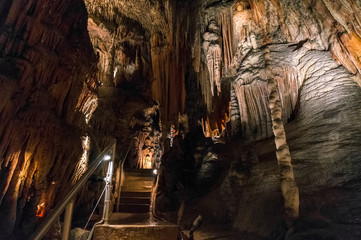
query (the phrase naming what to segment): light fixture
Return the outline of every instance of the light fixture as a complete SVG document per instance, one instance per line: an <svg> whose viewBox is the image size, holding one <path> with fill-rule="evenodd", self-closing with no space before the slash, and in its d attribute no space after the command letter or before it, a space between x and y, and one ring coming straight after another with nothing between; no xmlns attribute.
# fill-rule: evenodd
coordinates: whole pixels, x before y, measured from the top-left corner
<svg viewBox="0 0 361 240"><path fill-rule="evenodd" d="M156 175L157 175L158 172L157 169L153 169L153 174Z"/></svg>
<svg viewBox="0 0 361 240"><path fill-rule="evenodd" d="M107 161L111 159L111 156L109 155L105 155L103 159L105 161Z"/></svg>

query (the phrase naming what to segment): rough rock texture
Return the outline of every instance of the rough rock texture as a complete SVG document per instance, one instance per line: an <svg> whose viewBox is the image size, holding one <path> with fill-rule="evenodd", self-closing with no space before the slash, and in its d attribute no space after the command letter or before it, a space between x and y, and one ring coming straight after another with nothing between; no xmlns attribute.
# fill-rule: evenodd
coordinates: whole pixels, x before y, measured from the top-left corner
<svg viewBox="0 0 361 240"><path fill-rule="evenodd" d="M160 162L162 153L161 138L161 126L160 117L159 106L155 105L140 112L133 117L130 124L132 128L133 134L133 155L129 163L129 168L154 168L158 167Z"/></svg>
<svg viewBox="0 0 361 240"><path fill-rule="evenodd" d="M227 176L219 191L206 198L203 210L215 220L219 218L241 231L256 232L262 236L267 236L281 224L283 209L277 161L274 155L275 147L269 140L273 135L269 97L267 86L268 75L264 70L264 47L268 45L271 52L271 67L274 73L282 109L282 121L285 126L294 166L295 179L300 188L300 213L302 219L309 211L307 192L326 190L343 184L358 177L357 171L352 169L357 160L359 129L358 122L360 105L356 93L359 89L355 82L360 83L360 55L359 16L360 2L351 0L335 2L326 0L306 1L241 0L235 1L183 1L134 2L121 0L114 2L87 1L87 6L97 26L104 25L114 40L107 40L109 50L120 37L118 27L122 25L123 38L128 44L126 54L112 54L108 49L102 69L113 69L107 74L115 85L120 86L122 81L116 76L125 75L129 82L129 69L143 69L141 75L152 87L152 94L144 93L159 102L163 128L163 140L172 123L177 125L178 114L185 111L188 115L190 129L194 131L197 121L202 119L203 132L208 136L217 136L227 127L228 133L221 135L227 140L239 134L246 149L232 150L235 156ZM182 178L177 172L177 167L188 169L178 157L184 155L184 149L176 144L164 158L173 159L172 164L164 162L165 167L174 166L174 178L168 179L170 191L170 202L164 203L165 209L175 209L183 198L182 186L176 183ZM129 57L139 55L147 68L137 68L136 57ZM329 133L337 125L344 133ZM344 111L351 119L346 121L340 116ZM219 202L229 202L229 207L219 206ZM138 49L138 54L130 54L132 48ZM119 69L110 61L122 63ZM130 47L131 39L138 39L135 43ZM191 178L189 185L195 184L195 178ZM137 26L135 30L129 31L130 26ZM237 147L241 143L230 142ZM129 37L128 32L132 32L134 37ZM142 8L150 9L146 14ZM190 16L195 20L190 24Z"/></svg>
<svg viewBox="0 0 361 240"><path fill-rule="evenodd" d="M48 212L56 196L61 195L67 185L77 180L87 166L87 156L106 145L115 137L118 141L118 153L125 152L133 135L144 136L142 127L133 132L129 125L135 114L158 104L161 119L163 144L171 126L180 130L180 122L188 119L189 128L195 135L191 145L184 144L181 134L174 138L174 146L165 154L163 182L163 198L159 198L159 204L166 210L176 210L182 200L189 200L206 194L220 184L219 188L205 197L186 202L184 220L194 218L193 214L203 213L207 222L221 223L240 231L277 239L360 239L359 172L360 151L361 21L361 0L203 0L191 1L163 0L159 1L99 0L85 0L89 15L87 32L87 15L82 1L15 1L3 0L0 4L0 122L0 207L2 231L12 232L15 227L25 234L34 226L34 221ZM277 132L277 125L272 125L272 115L279 115L278 127L284 124L293 162L295 181L299 188L300 198L300 218L295 222L282 223L284 212L279 169L274 153L273 132ZM264 47L270 48L270 63L283 112L271 112L267 83L269 76L265 70ZM203 137L198 124L202 125L204 134L226 142L225 146L218 148ZM141 136L137 150L157 144Z"/></svg>
<svg viewBox="0 0 361 240"><path fill-rule="evenodd" d="M293 224L286 236L278 234L270 235L290 239L321 239L330 235L334 239L358 239L361 227L359 223L357 196L360 175L358 167L361 134L359 121L360 113L361 88L352 80L352 74L334 60L329 52L309 49L305 47L298 47L291 44L269 45L272 62L272 68L279 86L283 84L289 68L300 87L298 100L299 104L294 119L286 125L286 134L293 162L295 178L300 194L300 219ZM246 232L252 232L260 236L267 236L281 224L282 204L276 159L274 154L275 148L271 142L250 143L235 154L246 160L234 160L226 178L218 191L212 193L205 199L191 204L187 212L193 216L201 213L210 219L218 219L222 222L228 222L234 227ZM250 51L243 63L253 62L252 68L241 68L235 86L242 79L247 79L250 86L262 85L266 87L267 74L263 73L264 69L264 59L262 51L256 49ZM258 96L259 101L268 104L268 93L264 92ZM260 116L267 116L268 109L265 107L255 112ZM257 130L262 132L263 125L256 125L254 121L250 121ZM227 202L227 206L216 206L221 202ZM281 98L288 95L280 91ZM291 104L282 104L288 108ZM257 87L249 90L257 91ZM241 113L240 119L245 118ZM332 234L325 234L326 230ZM274 220L271 224L269 218Z"/></svg>
<svg viewBox="0 0 361 240"><path fill-rule="evenodd" d="M324 1L202 1L200 35L207 31L210 19L217 19L215 26L225 26L219 19L230 18L232 33L228 42L233 43L233 58L228 71L222 69L221 85L229 80L231 97L231 127L234 134L240 132L244 142L260 160L259 162L245 161L245 165L238 170L236 160L219 190L186 208L186 214L195 215L201 212L217 223L226 222L242 231L251 232L263 236L270 236L288 239L317 239L329 236L324 233L324 229L332 232L334 239L358 239L360 226L356 219L359 206L351 192L357 190L359 175L358 165L360 148L358 143L360 138L360 95L358 66L359 62L359 37L357 33L359 1L343 1L336 3ZM295 180L300 190L300 220L293 223L287 235L277 234L271 236L271 232L281 226L283 212L278 170L274 153L275 147L270 143L262 147L256 140L267 139L273 135L267 88L267 75L264 69L263 47L270 46L273 72L274 72L282 108L282 120L286 127L286 132L294 165ZM201 66L206 63L207 51L203 51L201 61L194 60L193 64L199 63L199 68L195 67L205 101L208 106L212 105L210 78ZM322 192L335 192L334 188L341 193L331 199L323 196ZM240 150L236 155L248 155L248 150ZM222 52L222 63L226 62L226 54ZM330 206L337 206L341 208L341 213ZM352 202L351 207L340 202ZM347 222L347 227L341 226L341 222ZM197 49L196 40L192 49ZM222 42L227 41L223 34ZM344 28L345 22L351 22ZM228 202L226 207L221 203ZM352 191L348 186L352 183Z"/></svg>
<svg viewBox="0 0 361 240"><path fill-rule="evenodd" d="M222 54L222 50L220 45L221 41L219 34L220 34L220 28L216 25L215 20L211 20L208 26L208 32L204 33L203 38L204 42L203 43L203 48L202 48L206 55L207 62L207 66L209 73L209 79L211 86L211 94L214 95L214 85L217 89L217 96L221 91L221 66Z"/></svg>
<svg viewBox="0 0 361 240"><path fill-rule="evenodd" d="M95 79L96 56L93 52L87 32L87 13L83 1L4 1L0 2L0 79L1 85L0 124L0 206L1 224L0 229L2 238L16 230L16 234L29 234L37 222L45 215L76 177L75 169L81 158L82 150L81 137L87 130L87 123L95 108L96 97L95 93L98 83Z"/></svg>
<svg viewBox="0 0 361 240"><path fill-rule="evenodd" d="M197 130L187 133L183 139L181 135L177 135L174 139L172 147L163 155L162 159L159 182L159 186L157 190L156 209L159 213L164 212L170 212L178 209L182 201L188 201L206 194L214 188L222 179L222 173L227 168L228 160L224 145L219 143L215 144L211 138L207 138L203 136L200 126Z"/></svg>
<svg viewBox="0 0 361 240"><path fill-rule="evenodd" d="M91 10L91 4L87 2L87 7L89 12L88 29L89 35L95 51L99 60L98 67L97 77L101 84L98 93L98 108L94 113L94 117L90 122L94 130L94 137L98 139L100 146L106 146L113 138L117 138L117 146L118 152L122 153L126 151L129 145L129 139L130 129L129 124L131 119L135 113L142 110L147 107L150 101L148 88L149 66L148 60L150 53L145 41L144 30L141 25L133 21L130 26L109 16L105 20L98 13Z"/></svg>
<svg viewBox="0 0 361 240"><path fill-rule="evenodd" d="M104 240L111 239L130 240L135 239L144 240L177 240L177 225L155 225L151 226L145 225L98 225L96 229L94 236L94 240Z"/></svg>
<svg viewBox="0 0 361 240"><path fill-rule="evenodd" d="M276 154L280 171L280 177L282 194L284 199L285 210L288 217L295 219L299 216L299 190L295 181L295 180L290 151L287 143L286 134L283 121L282 120L282 105L280 93L278 90L278 83L277 78L281 78L279 75L275 75L271 65L272 62L270 49L267 46L264 50L265 70L267 77L267 83L269 107L271 114L272 125L273 133L275 138Z"/></svg>
<svg viewBox="0 0 361 240"><path fill-rule="evenodd" d="M91 231L87 231L80 228L75 228L70 231L70 235L69 239L72 240L85 240L87 239L90 232Z"/></svg>
<svg viewBox="0 0 361 240"><path fill-rule="evenodd" d="M188 47L189 23L190 18L187 14L188 4L178 4L177 1L170 0L133 2L133 1L90 1L85 1L91 17L98 25L102 24L109 30L113 31L114 45L115 50L123 47L127 52L124 53L125 59L122 59L122 55L117 54L113 54L113 59L116 63L111 63L112 73L115 78L118 70L125 70L116 66L118 61L120 66L124 66L128 72L129 68L138 69L140 74L151 87L141 93L148 97L150 96L155 100L159 102L162 114L161 117L165 125L170 121L176 121L179 113L184 112L185 92L185 78L187 59L190 58ZM133 60L129 51L133 51L132 55L137 57ZM117 43L124 42L128 44L121 44L118 48ZM151 94L146 93L147 90L151 90ZM128 62L123 61L128 58ZM148 9L145 13L144 9Z"/></svg>

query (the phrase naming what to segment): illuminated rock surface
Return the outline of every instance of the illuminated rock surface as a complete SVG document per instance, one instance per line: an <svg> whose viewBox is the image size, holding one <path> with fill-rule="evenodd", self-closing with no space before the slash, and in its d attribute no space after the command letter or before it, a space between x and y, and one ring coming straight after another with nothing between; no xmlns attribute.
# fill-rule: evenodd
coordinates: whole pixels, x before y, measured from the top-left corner
<svg viewBox="0 0 361 240"><path fill-rule="evenodd" d="M140 167L148 160L153 164L162 161L157 199L159 214L173 221L183 200L185 204L181 227L187 228L198 214L204 215L204 223L197 236L201 238L219 237L230 228L228 239L236 239L235 234L240 232L253 238L286 239L361 239L361 173L360 169L361 153L361 0L197 0L193 1L169 0L72 0L17 0L1 0L0 6L0 239L25 239L84 172L88 164L114 138L118 139L116 167L133 141L126 165ZM280 147L277 162L274 133L278 147L287 141L291 158L287 166L293 168L294 178L299 190L299 219L287 218L281 185L285 147ZM89 212L100 193L101 184L93 181L83 193L75 211L76 222L84 212ZM269 89L270 72L274 77L277 89ZM270 51L270 62L266 68L265 49ZM272 125L272 114L281 120ZM279 131L284 137L280 145Z"/></svg>

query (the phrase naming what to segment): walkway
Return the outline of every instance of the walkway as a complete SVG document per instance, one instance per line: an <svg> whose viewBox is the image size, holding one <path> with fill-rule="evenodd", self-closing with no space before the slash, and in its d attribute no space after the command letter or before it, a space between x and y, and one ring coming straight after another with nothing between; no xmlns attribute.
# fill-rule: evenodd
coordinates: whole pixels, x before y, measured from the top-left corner
<svg viewBox="0 0 361 240"><path fill-rule="evenodd" d="M107 240L111 239L130 240L177 240L177 225L165 222L155 220L150 212L151 196L154 178L152 169L125 169L124 172L125 179L120 197L120 205L118 213L113 213L110 218L109 223L97 226L94 233L94 240Z"/></svg>

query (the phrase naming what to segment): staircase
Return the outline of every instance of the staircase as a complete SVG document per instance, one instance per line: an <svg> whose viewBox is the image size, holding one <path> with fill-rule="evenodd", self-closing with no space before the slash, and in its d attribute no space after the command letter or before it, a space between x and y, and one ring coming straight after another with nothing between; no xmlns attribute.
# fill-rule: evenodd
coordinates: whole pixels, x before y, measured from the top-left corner
<svg viewBox="0 0 361 240"><path fill-rule="evenodd" d="M128 213L148 213L150 210L151 194L152 192L153 182L155 178L152 169L124 169L124 175L125 179L124 184L121 189L120 199L119 212Z"/></svg>
<svg viewBox="0 0 361 240"><path fill-rule="evenodd" d="M106 240L110 239L131 240L177 240L177 225L161 221L155 220L150 212L151 196L155 176L152 169L124 169L124 182L121 190L119 212L115 213L112 213L108 224L99 225L95 227L94 236L93 240Z"/></svg>

